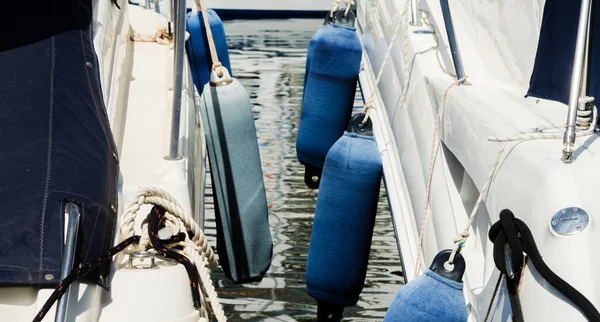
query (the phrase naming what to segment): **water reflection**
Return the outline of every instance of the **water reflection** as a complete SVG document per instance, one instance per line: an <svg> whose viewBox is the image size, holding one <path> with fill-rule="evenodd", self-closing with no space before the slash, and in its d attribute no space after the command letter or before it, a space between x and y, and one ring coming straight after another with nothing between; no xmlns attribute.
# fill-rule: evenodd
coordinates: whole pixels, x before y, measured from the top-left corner
<svg viewBox="0 0 600 322"><path fill-rule="evenodd" d="M271 321L314 321L316 316L316 303L305 291L305 270L313 216L317 193L303 185L303 169L296 159L295 145L303 85L305 57L308 42L322 21L318 20L283 20L279 21L242 21L226 22L225 27L228 37L233 73L244 85L252 100L270 211L270 222L274 245L274 252L272 266L262 282L243 285L236 285L227 280L222 272L217 271L212 274L230 320ZM345 321L381 321L386 309L403 280L397 273L401 270L387 204L382 188L367 280L358 305L346 309ZM215 240L214 207L208 203L206 231L214 246ZM212 190L207 189L209 197Z"/></svg>

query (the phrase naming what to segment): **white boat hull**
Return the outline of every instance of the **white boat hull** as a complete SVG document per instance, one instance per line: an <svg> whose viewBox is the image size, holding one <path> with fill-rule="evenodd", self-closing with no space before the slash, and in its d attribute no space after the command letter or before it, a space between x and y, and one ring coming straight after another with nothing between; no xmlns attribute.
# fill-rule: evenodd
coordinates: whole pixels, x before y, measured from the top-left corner
<svg viewBox="0 0 600 322"><path fill-rule="evenodd" d="M167 20L153 11L136 6L128 6L126 0L119 0L120 10L109 1L96 2L94 8L94 43L100 66L104 98L113 136L119 152L121 173L119 185L119 216L123 213L124 207L142 187L154 187L161 188L171 193L180 204L184 212L201 224L204 218L203 208L206 152L203 130L195 108L196 94L185 55L179 146L180 160L172 161L164 160L168 153L172 110L173 50L168 46L156 43L131 41L132 30L156 32L160 24L166 25ZM114 256L111 291L107 291L96 285L76 282L71 285L66 320L83 322L98 321L151 321L205 322L200 313L193 305L188 276L183 266L171 261L157 259L157 267L150 269L127 268L127 256L121 255ZM5 321L31 321L41 308L54 290L32 287L0 287L0 314ZM55 321L56 303L42 321ZM139 212L147 214L151 207L145 206ZM159 311L152 308L157 305L161 305Z"/></svg>
<svg viewBox="0 0 600 322"><path fill-rule="evenodd" d="M373 118L377 143L381 149L386 184L407 281L416 277L420 226L425 223L422 252L424 260L421 269L426 268L439 251L453 247L453 239L464 229L472 209L503 143L487 141L489 136L509 136L540 125L564 124L567 109L563 104L532 98L525 98L536 52L543 1L511 1L498 5L459 1L450 3L454 24L469 84L449 90L439 132L443 142L433 168L428 216L424 219L424 205L435 120L442 95L456 79L441 71L436 56L434 36L420 31L428 30L428 26L402 26L379 86ZM594 270L600 263L595 246L600 244L600 233L593 223L593 214L600 211L593 182L600 179L600 146L593 137L577 139L578 160L568 165L561 162L562 140L537 140L509 144L462 254L466 257L465 295L471 321L484 321L499 273L493 262L492 247L487 235L490 226L497 221L501 209L509 208L530 227L544 260L550 268L588 298L596 307L600 307L600 280ZM365 48L364 71L359 75L364 98L369 96L405 2L373 1L358 1L359 30ZM525 321L586 321L581 313L541 277L532 264L527 264L520 295ZM552 231L550 221L555 212L568 207L581 207L592 216L592 223L581 233L571 236L560 236ZM431 12L430 21L436 25L441 44L440 48L441 64L453 72L439 1L420 1L420 6ZM510 321L511 311L504 283L492 304L489 321ZM405 107L401 105L402 88L408 76L409 86Z"/></svg>

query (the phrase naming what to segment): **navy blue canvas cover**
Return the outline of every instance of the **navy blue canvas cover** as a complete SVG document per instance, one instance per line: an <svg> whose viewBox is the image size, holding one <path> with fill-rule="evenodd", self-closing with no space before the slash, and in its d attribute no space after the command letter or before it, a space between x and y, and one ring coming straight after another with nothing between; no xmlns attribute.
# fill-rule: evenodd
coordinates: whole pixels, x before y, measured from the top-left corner
<svg viewBox="0 0 600 322"><path fill-rule="evenodd" d="M556 101L568 104L575 50L575 46L581 1L547 0L545 4L542 23L533 72L530 81L530 86L527 95ZM595 4L592 9L592 17L590 29L591 34L590 39L589 59L588 90L589 95L597 98L600 97L600 20L600 5Z"/></svg>
<svg viewBox="0 0 600 322"><path fill-rule="evenodd" d="M46 0L42 1L6 1L0 14L0 25L5 36L0 45L0 284L53 284L58 282L63 250L65 222L64 202L71 199L80 204L83 210L75 263L92 261L112 246L116 218L117 200L118 160L101 92L98 63L93 46L91 25L92 11L91 0ZM105 286L108 265L87 277Z"/></svg>

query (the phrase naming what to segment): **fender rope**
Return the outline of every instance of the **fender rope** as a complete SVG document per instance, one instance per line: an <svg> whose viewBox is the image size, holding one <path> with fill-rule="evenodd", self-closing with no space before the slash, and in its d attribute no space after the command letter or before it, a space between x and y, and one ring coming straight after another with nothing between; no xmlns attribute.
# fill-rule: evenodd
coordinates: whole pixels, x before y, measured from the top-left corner
<svg viewBox="0 0 600 322"><path fill-rule="evenodd" d="M506 276L507 286L513 314L512 318L514 322L520 322L524 321L518 294L518 289L524 262L523 252L528 255L528 259L535 267L541 276L558 291L572 302L583 314L590 321L600 321L600 313L586 297L557 275L549 268L543 260L531 232L526 224L521 220L515 217L513 213L507 209L501 211L499 221L493 224L489 231L489 239L494 243L493 250L494 263L501 273ZM506 256L509 257L512 264L513 273L511 278L507 270ZM508 250L508 254L504 253Z"/></svg>

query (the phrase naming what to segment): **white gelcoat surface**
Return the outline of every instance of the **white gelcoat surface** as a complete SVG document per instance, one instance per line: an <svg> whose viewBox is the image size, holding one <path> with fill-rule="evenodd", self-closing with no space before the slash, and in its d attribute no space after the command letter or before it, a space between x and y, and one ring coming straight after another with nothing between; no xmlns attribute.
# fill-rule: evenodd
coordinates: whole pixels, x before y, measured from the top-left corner
<svg viewBox="0 0 600 322"><path fill-rule="evenodd" d="M463 228L499 150L503 144L488 141L488 136L510 136L539 125L559 125L565 123L567 108L563 104L532 98L525 98L536 52L544 1L461 1L450 1L457 40L470 85L452 88L448 94L440 131L444 147L439 151L434 167L429 210L423 245L426 267L440 250L452 247L455 236ZM594 182L600 179L600 146L594 136L576 139L577 161L568 165L561 162L562 140L538 140L509 145L510 154L502 162L463 253L467 261L465 296L470 306L470 321L483 321L498 275L492 256L492 244L487 237L488 230L502 209L509 208L530 227L540 251L549 267L586 296L596 307L600 307L600 281L592 268L600 264L593 245L599 245L600 233L594 223L594 216L599 210ZM428 28L424 26L402 27L379 87L380 96L374 114L377 142L382 153L386 183L393 182L388 191L407 278L413 278L427 179L435 116L443 93L455 79L443 73L436 59L433 35L413 33ZM369 96L405 1L368 0L358 2L360 31L365 49L365 73L360 76L364 96ZM584 317L538 275L532 265L527 265L520 296L526 321L585 321ZM550 219L559 209L576 206L584 209L591 215L591 224L582 232L571 237L559 236L550 231ZM431 11L430 21L436 25L441 44L440 49L443 64L450 72L454 71L438 1L420 1L420 7ZM508 321L510 314L510 305L503 290L492 308L490 321ZM400 96L405 77L404 54L409 64L415 57L410 79L407 103L404 108L400 107ZM385 153L398 153L386 158Z"/></svg>
<svg viewBox="0 0 600 322"><path fill-rule="evenodd" d="M119 150L121 177L119 188L119 214L139 188L146 186L160 187L170 192L181 204L186 213L195 217L196 221L202 224L204 189L196 189L205 181L205 145L203 133L195 108L195 91L185 57L184 90L182 94L181 124L179 142L181 159L177 161L165 161L169 145L172 103L173 51L171 47L153 43L134 43L130 39L132 29L144 30L157 23L156 13L134 6L128 6L124 0L119 0L120 10L107 1L94 1L94 43L99 60L104 97L114 138ZM162 265L159 269L145 270L127 270L115 262L111 292L97 286L77 282L72 285L67 316L68 321L86 322L95 321L150 321L206 322L193 307L187 274L182 266ZM34 287L5 287L0 294L0 314L3 321L29 321L39 311L53 290ZM43 321L54 321L55 305L46 316ZM161 305L161 309L156 311L152 299Z"/></svg>

